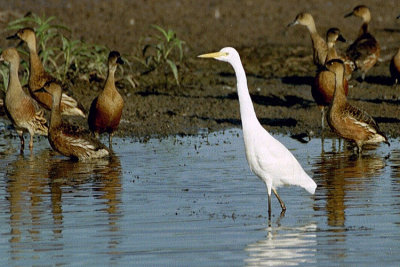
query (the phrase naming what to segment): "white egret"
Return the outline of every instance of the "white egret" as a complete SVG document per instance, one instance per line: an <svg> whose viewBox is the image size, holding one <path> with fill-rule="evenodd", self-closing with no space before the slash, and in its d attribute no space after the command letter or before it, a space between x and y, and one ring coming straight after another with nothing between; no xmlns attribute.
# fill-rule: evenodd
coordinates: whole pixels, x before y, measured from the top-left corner
<svg viewBox="0 0 400 267"><path fill-rule="evenodd" d="M239 100L243 134L244 140L246 157L251 171L261 179L266 185L268 193L268 211L269 219L271 216L271 191L274 193L280 203L283 213L287 208L275 189L283 185L294 185L301 186L310 193L314 194L317 185L303 169L291 152L282 144L268 133L262 126L258 120L251 100L247 85L247 78L238 53L234 48L227 47L222 49L218 52L200 55L201 58L212 58L230 63L235 72L237 80L237 89Z"/></svg>

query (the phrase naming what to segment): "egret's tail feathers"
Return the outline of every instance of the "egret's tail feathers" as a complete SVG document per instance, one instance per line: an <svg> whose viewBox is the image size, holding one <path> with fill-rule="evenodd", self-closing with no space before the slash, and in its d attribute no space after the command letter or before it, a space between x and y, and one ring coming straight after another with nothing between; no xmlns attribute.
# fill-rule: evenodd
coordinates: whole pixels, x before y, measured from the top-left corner
<svg viewBox="0 0 400 267"><path fill-rule="evenodd" d="M308 181L301 186L305 189L305 190L311 194L314 194L317 187L316 183L310 178L309 177L309 181Z"/></svg>

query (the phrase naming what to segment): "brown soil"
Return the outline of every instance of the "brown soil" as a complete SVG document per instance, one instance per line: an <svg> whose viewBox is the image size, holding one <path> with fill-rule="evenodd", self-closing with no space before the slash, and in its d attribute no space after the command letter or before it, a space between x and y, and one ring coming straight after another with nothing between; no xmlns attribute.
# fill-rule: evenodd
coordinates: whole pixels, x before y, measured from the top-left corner
<svg viewBox="0 0 400 267"><path fill-rule="evenodd" d="M291 0L283 1L248 0L244 1L220 0L198 1L175 0L163 1L138 0L132 1L121 0L107 1L84 0L62 1L18 1L0 0L0 22L4 28L8 22L30 11L40 15L58 17L56 21L70 27L72 38L85 40L90 43L103 44L128 56L136 53L141 39L155 32L148 26L154 24L175 30L178 37L186 42L183 62L180 66L183 85L179 88L171 83L166 89L154 75L141 75L139 70L133 74L140 84L134 88L121 80L118 85L126 103L118 134L141 137L156 135L181 134L195 134L201 129L215 130L240 126L239 110L232 67L225 63L195 58L198 54L217 51L224 46L236 47L241 55L248 77L249 87L258 117L269 131L296 134L311 131L318 135L320 131L320 113L311 96L310 85L315 73L312 57L311 43L306 28L301 26L286 27L300 11L307 11L313 15L319 32L323 37L329 27L338 27L349 41L354 40L361 22L355 17L344 19L344 15L360 2L355 0L343 1ZM396 21L396 16L400 14L396 0L380 1L366 0L362 3L370 7L372 15L371 31L381 43L381 62L368 72L366 80L362 85L356 80L349 82L355 86L350 89L349 100L355 105L365 110L375 118L383 131L393 138L399 136L400 130L399 89L392 87L389 71L389 60L400 45L400 21ZM91 101L98 93L102 86L102 81L87 81L75 80L71 92L88 109ZM11 42L1 38L0 47L12 46ZM338 44L338 49L342 54L348 44ZM3 31L5 37L14 32ZM82 120L82 126L87 124Z"/></svg>

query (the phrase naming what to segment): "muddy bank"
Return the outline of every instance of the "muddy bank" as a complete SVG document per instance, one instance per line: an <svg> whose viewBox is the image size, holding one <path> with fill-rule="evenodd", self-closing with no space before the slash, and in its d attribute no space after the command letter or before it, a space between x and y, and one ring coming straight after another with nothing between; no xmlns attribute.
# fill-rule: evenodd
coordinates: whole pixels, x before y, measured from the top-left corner
<svg viewBox="0 0 400 267"><path fill-rule="evenodd" d="M117 134L121 136L134 136L139 137L175 134L194 134L203 129L210 131L233 127L240 127L239 109L235 86L235 77L232 69L227 63L195 58L200 53L217 51L224 46L235 46L239 52L248 76L249 87L258 117L268 131L295 134L311 131L316 135L320 134L320 113L311 96L310 84L315 74L315 68L312 64L311 44L307 30L299 25L287 30L286 26L298 12L306 10L313 14L320 34L325 36L325 31L332 26L339 27L348 41L355 37L361 22L354 18L344 20L343 15L349 12L359 2L347 0L346 5L328 1L276 1L206 1L111 1L59 1L32 3L24 1L0 1L2 25L18 16L30 11L47 16L53 15L70 28L72 37L104 45L130 55L137 51L140 38L149 34L149 24L155 24L174 29L179 37L186 42L184 60L180 65L182 81L180 89L171 82L167 88L153 75L141 75L140 65L133 74L138 83L135 88L121 78L117 85L126 102L122 121ZM350 102L365 110L375 118L384 132L391 137L398 137L400 132L399 89L392 87L389 75L389 60L400 45L400 23L395 19L400 11L396 10L396 1L387 1L378 4L373 1L363 1L371 8L373 19L370 28L382 45L381 62L369 72L363 85L353 79L349 95ZM72 95L88 110L91 101L100 91L103 80L75 80L70 82ZM86 127L86 122L77 118L69 118L74 121ZM13 44L1 38L0 45L5 47ZM348 44L338 44L338 52L343 52ZM8 37L9 31L2 31L2 37Z"/></svg>

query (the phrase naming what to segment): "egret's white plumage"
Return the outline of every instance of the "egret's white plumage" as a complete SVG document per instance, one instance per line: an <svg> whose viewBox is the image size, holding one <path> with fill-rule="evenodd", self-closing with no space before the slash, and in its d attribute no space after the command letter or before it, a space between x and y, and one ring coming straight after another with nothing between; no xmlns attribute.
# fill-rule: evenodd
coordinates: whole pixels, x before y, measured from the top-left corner
<svg viewBox="0 0 400 267"><path fill-rule="evenodd" d="M251 170L255 174L266 183L268 194L268 209L269 217L271 214L271 190L277 196L283 212L286 208L276 191L276 188L283 185L294 185L301 186L310 193L314 194L317 185L307 174L293 155L286 147L268 133L262 126L258 120L251 100L247 85L247 78L238 53L234 48L227 47L215 53L201 55L198 57L207 58L214 58L218 60L227 62L231 64L235 72L237 80L237 87L240 107L240 111L245 147L246 157Z"/></svg>

